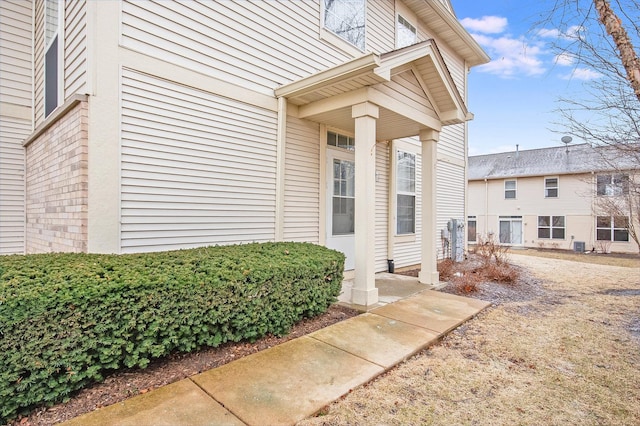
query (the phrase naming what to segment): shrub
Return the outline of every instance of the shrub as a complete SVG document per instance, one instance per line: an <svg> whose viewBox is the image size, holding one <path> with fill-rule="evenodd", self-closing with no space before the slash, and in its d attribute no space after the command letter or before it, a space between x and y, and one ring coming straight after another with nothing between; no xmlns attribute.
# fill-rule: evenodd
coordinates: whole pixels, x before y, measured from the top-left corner
<svg viewBox="0 0 640 426"><path fill-rule="evenodd" d="M102 379L105 373L121 368L146 367L152 359L177 351L189 352L205 346L217 346L227 341L254 340L268 333L279 335L286 333L297 320L324 312L336 298L341 288L344 257L341 253L311 244L299 243L265 243L130 255L50 254L19 256L0 256L0 418L2 422L37 405L54 403L68 398L70 393Z"/></svg>
<svg viewBox="0 0 640 426"><path fill-rule="evenodd" d="M486 266L483 272L486 280L498 282L500 283L511 284L516 282L519 276L518 271L514 267L507 263L493 263Z"/></svg>
<svg viewBox="0 0 640 426"><path fill-rule="evenodd" d="M510 246L502 245L498 242L493 234L485 236L478 235L477 240L477 244L476 253L482 258L484 265L489 265L493 259L497 264L508 263L508 253Z"/></svg>

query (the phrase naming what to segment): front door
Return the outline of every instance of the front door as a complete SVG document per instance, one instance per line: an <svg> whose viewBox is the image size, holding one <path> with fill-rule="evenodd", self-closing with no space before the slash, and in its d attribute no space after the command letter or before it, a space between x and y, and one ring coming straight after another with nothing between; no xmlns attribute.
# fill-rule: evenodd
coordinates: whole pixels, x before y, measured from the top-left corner
<svg viewBox="0 0 640 426"><path fill-rule="evenodd" d="M353 270L355 266L355 234L354 230L355 208L355 162L353 152L343 152L327 148L327 228L326 245L330 248L340 251L346 255L345 270Z"/></svg>
<svg viewBox="0 0 640 426"><path fill-rule="evenodd" d="M501 244L512 245L522 245L522 233L523 229L521 216L501 216L499 219L499 240Z"/></svg>

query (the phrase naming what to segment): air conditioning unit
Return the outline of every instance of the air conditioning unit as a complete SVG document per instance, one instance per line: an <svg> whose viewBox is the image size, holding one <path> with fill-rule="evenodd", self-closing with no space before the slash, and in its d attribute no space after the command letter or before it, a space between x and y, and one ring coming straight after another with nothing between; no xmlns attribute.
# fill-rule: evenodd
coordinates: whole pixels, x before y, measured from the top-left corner
<svg viewBox="0 0 640 426"><path fill-rule="evenodd" d="M579 241L574 241L574 252L583 253L585 252L585 242Z"/></svg>

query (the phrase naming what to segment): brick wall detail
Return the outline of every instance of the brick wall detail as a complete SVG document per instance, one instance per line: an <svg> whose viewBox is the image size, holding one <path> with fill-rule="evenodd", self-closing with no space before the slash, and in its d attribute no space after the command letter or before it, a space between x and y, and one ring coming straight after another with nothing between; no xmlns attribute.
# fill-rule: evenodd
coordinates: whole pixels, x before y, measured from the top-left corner
<svg viewBox="0 0 640 426"><path fill-rule="evenodd" d="M87 252L88 175L87 164L88 115L86 102L81 102L62 117L26 148L26 253L59 252Z"/></svg>

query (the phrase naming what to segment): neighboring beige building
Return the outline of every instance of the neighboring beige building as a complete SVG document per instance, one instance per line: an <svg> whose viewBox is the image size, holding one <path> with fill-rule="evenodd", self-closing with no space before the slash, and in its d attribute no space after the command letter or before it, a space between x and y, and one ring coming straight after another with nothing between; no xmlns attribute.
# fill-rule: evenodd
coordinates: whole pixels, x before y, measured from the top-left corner
<svg viewBox="0 0 640 426"><path fill-rule="evenodd" d="M611 150L582 145L575 145L474 156L469 157L468 182L468 207L467 236L469 243L473 244L478 236L486 239L491 233L500 243L518 247L553 248L571 250L581 249L584 244L584 250L638 253L638 246L630 236L627 228L631 215L610 215L601 208L602 203L629 193L629 179L637 178L640 165L634 163L632 158L617 158Z"/></svg>
<svg viewBox="0 0 640 426"><path fill-rule="evenodd" d="M450 218L465 219L466 156L467 76L470 68L490 60L458 22L448 0L192 1L5 1L0 1L0 64L0 253L73 252L128 253L258 241L306 241L339 249L347 254L347 268L356 271L352 302L367 305L377 302L373 273L387 269L388 258L398 267L422 263L422 282L437 282L436 259L440 245L439 232Z"/></svg>

